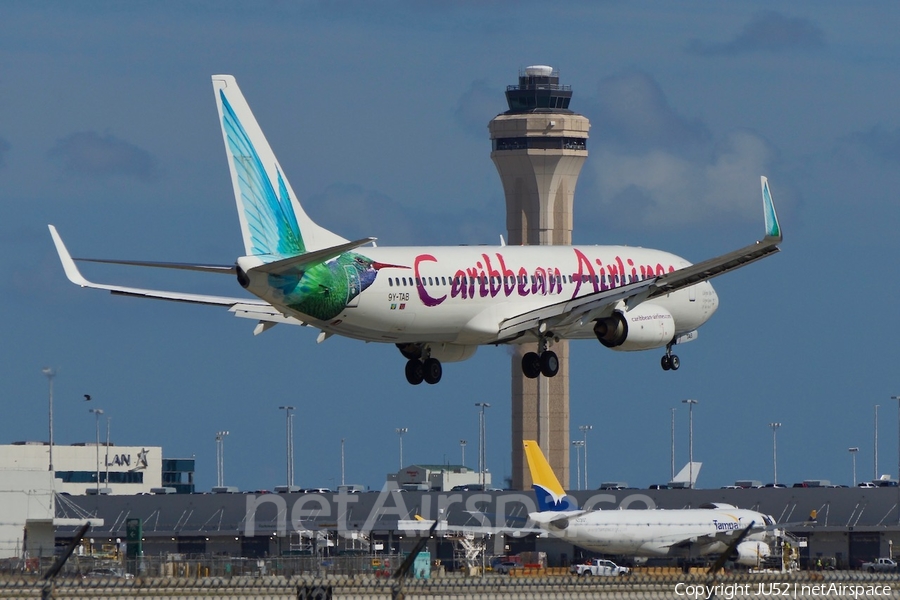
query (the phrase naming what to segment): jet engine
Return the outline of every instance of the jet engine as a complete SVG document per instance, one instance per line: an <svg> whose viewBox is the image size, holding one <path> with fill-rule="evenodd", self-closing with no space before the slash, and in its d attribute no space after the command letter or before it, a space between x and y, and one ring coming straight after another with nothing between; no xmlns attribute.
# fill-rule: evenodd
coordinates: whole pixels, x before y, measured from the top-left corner
<svg viewBox="0 0 900 600"><path fill-rule="evenodd" d="M731 558L737 563L743 565L753 567L758 567L763 563L764 559L770 555L770 549L768 545L761 541L745 541L738 544L734 554Z"/></svg>
<svg viewBox="0 0 900 600"><path fill-rule="evenodd" d="M651 303L642 303L633 309L626 312L617 311L609 317L602 318L595 321L594 332L598 339L605 347L621 351L633 351L650 349L662 347L671 342L675 334L675 325L673 316L666 309Z"/></svg>

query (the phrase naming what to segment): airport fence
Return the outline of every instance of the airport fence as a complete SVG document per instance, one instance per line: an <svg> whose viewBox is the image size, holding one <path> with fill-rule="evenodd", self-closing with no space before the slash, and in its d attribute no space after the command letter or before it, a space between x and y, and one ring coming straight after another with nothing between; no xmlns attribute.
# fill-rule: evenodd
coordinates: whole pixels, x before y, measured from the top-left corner
<svg viewBox="0 0 900 600"><path fill-rule="evenodd" d="M447 575L425 579L408 579L401 583L392 579L370 575L284 576L185 577L89 578L62 576L48 585L35 576L0 576L0 598L56 598L60 600L94 598L182 600L192 599L331 600L368 600L392 598L453 600L458 599L486 600L496 598L522 599L577 600L598 598L647 599L689 598L753 599L786 597L795 598L900 598L900 575L848 571L777 574L731 573L712 578L703 573L639 572L623 577L579 577L572 575L549 575L538 573L527 576L512 576L489 573L475 577Z"/></svg>
<svg viewBox="0 0 900 600"><path fill-rule="evenodd" d="M318 577L368 575L375 577L388 577L404 560L404 555L358 555L327 557L306 555L253 558L203 555L202 556L169 555L145 556L135 560L101 558L72 555L63 566L62 575L83 577L110 572L129 573L145 577L176 578L218 578L249 577L313 575ZM46 572L55 561L54 557L23 559L0 561L0 575L33 575ZM439 572L445 570L440 566L433 568Z"/></svg>

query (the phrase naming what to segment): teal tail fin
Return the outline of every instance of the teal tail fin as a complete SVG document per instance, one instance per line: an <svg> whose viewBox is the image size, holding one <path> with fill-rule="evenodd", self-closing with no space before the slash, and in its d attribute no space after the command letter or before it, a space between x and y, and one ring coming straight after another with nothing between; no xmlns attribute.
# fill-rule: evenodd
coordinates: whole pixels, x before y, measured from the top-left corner
<svg viewBox="0 0 900 600"><path fill-rule="evenodd" d="M212 79L241 227L246 255L259 256L265 263L343 244L348 241L314 223L305 213L285 176L281 167L241 92L234 77L229 75L214 75Z"/></svg>
<svg viewBox="0 0 900 600"><path fill-rule="evenodd" d="M781 241L783 238L768 183L767 177L761 175L761 184L764 210L766 238Z"/></svg>

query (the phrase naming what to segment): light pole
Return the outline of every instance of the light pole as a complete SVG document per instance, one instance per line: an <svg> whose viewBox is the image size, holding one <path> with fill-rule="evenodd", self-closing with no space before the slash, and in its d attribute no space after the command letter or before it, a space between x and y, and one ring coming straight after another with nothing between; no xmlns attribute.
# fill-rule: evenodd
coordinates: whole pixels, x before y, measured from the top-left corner
<svg viewBox="0 0 900 600"><path fill-rule="evenodd" d="M694 405L698 404L698 400L692 399L686 399L681 401L689 405L689 486L692 490L694 485L693 472L693 431L692 410Z"/></svg>
<svg viewBox="0 0 900 600"><path fill-rule="evenodd" d="M293 434L293 416L294 406L278 406L279 410L285 410L286 420L286 457L287 485L290 492L294 483L294 463Z"/></svg>
<svg viewBox="0 0 900 600"><path fill-rule="evenodd" d="M859 450L859 447L849 447L848 450L852 457L852 461L853 469L852 467L853 479L853 487L855 488L857 484L856 475L856 455Z"/></svg>
<svg viewBox="0 0 900 600"><path fill-rule="evenodd" d="M675 414L676 408L672 406L671 411L671 474L670 481L673 481L675 477L675 465L676 467L675 458Z"/></svg>
<svg viewBox="0 0 900 600"><path fill-rule="evenodd" d="M402 470L404 465L403 464L403 447L402 438L405 433L408 432L408 428L405 427L401 428L396 428L395 430L398 435L399 439L399 465L400 463L399 469Z"/></svg>
<svg viewBox="0 0 900 600"><path fill-rule="evenodd" d="M462 466L465 466L465 449L467 444L467 440L463 439L460 439L459 441L461 449L461 461Z"/></svg>
<svg viewBox="0 0 900 600"><path fill-rule="evenodd" d="M42 373L48 378L49 386L49 471L54 472L53 461L53 381L56 374L55 370L49 367L42 368Z"/></svg>
<svg viewBox="0 0 900 600"><path fill-rule="evenodd" d="M96 436L95 456L96 460L96 491L98 496L100 492L100 474L99 451L99 445L100 441L99 434L99 418L105 412L101 409L95 408L91 408L89 412L95 414Z"/></svg>
<svg viewBox="0 0 900 600"><path fill-rule="evenodd" d="M583 452L584 456L583 467L583 483L584 489L589 489L588 478L588 470L587 437L586 439L587 432L593 429L593 425L582 425L578 427L583 435Z"/></svg>
<svg viewBox="0 0 900 600"><path fill-rule="evenodd" d="M479 419L479 481L483 488L485 483L486 457L485 422L485 409L491 407L490 403L480 402L475 404L475 406L480 408Z"/></svg>
<svg viewBox="0 0 900 600"><path fill-rule="evenodd" d="M769 424L773 431L773 483L776 484L778 483L777 478L777 429L783 425L779 422L773 422Z"/></svg>
<svg viewBox="0 0 900 600"><path fill-rule="evenodd" d="M105 475L104 480L108 487L109 481L109 467L108 452L110 444L110 433L111 417L107 416L106 438L105 457L104 461L105 471Z"/></svg>
<svg viewBox="0 0 900 600"><path fill-rule="evenodd" d="M341 438L341 485L345 485L345 438Z"/></svg>
<svg viewBox="0 0 900 600"><path fill-rule="evenodd" d="M874 408L874 468L873 481L878 479L878 410L880 405L876 404Z"/></svg>
<svg viewBox="0 0 900 600"><path fill-rule="evenodd" d="M217 487L224 487L224 438L229 435L229 431L218 431L215 438L216 442L217 456Z"/></svg>
<svg viewBox="0 0 900 600"><path fill-rule="evenodd" d="M574 440L570 443L575 447L576 451L576 470L577 478L576 476L577 483L576 485L577 489L581 489L581 461L580 463L581 450L584 446L585 442L582 440Z"/></svg>
<svg viewBox="0 0 900 600"><path fill-rule="evenodd" d="M900 482L900 405L898 405L898 482ZM900 396L891 396L891 399L900 401Z"/></svg>

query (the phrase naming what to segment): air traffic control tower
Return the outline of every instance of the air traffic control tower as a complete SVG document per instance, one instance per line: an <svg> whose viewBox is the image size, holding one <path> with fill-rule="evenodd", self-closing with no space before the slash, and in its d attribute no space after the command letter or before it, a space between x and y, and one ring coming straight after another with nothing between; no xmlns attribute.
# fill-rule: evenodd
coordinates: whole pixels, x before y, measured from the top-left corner
<svg viewBox="0 0 900 600"><path fill-rule="evenodd" d="M508 243L512 245L570 245L572 238L574 193L578 176L587 155L586 145L590 123L588 119L569 110L572 94L571 87L560 85L558 72L548 66L529 66L519 76L518 85L508 85L506 94L509 110L495 117L489 124L492 147L491 155L501 178L506 198ZM559 360L559 372L555 376L530 378L523 374L522 360L525 353L536 351L532 344L519 345L512 359L512 486L516 489L531 489L531 480L523 450L522 439L536 439L561 483L568 489L570 474L570 442L568 359L568 342L564 340L551 345Z"/></svg>

